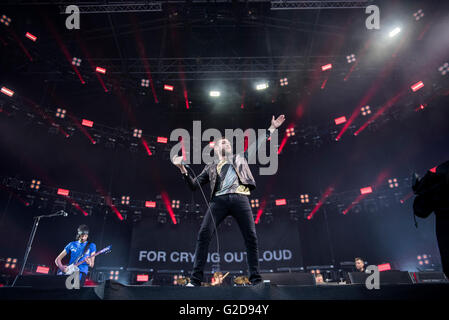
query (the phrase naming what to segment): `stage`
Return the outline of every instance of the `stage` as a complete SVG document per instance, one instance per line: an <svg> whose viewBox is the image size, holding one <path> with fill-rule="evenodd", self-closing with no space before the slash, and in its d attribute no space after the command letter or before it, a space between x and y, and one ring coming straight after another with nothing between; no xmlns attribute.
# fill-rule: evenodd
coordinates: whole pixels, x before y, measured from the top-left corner
<svg viewBox="0 0 449 320"><path fill-rule="evenodd" d="M363 285L320 285L312 286L266 285L259 287L196 287L158 286L131 286L112 281L107 281L101 285L82 288L78 290L56 289L42 289L27 287L0 287L0 300L212 300L216 301L227 300L231 301L248 300L342 300L350 301L355 300L423 300L432 301L441 300L449 297L449 284L436 283L432 284L394 285L382 285L379 290L369 290Z"/></svg>

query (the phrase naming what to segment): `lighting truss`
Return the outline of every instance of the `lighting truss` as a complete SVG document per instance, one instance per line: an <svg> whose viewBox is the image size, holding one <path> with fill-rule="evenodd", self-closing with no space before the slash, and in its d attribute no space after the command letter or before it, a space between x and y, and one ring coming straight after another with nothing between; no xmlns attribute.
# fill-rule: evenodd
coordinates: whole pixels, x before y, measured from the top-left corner
<svg viewBox="0 0 449 320"><path fill-rule="evenodd" d="M155 2L137 1L132 2L116 2L105 4L100 4L100 2L84 3L77 3L73 2L69 5L77 5L81 13L90 14L113 13L118 13L141 12L162 12L162 2ZM59 4L61 14L65 14L65 10L69 2L65 5Z"/></svg>
<svg viewBox="0 0 449 320"><path fill-rule="evenodd" d="M300 10L309 9L344 9L361 8L365 8L369 5L367 0L351 1L289 1L281 0L279 1L271 1L271 10L281 10L302 9Z"/></svg>

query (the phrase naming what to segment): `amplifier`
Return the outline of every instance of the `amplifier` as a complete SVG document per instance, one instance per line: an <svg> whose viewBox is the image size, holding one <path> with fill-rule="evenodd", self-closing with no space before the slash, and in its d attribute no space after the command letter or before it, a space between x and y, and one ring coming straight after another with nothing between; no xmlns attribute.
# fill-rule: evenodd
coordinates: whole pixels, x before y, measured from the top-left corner
<svg viewBox="0 0 449 320"><path fill-rule="evenodd" d="M38 288L53 289L66 288L65 283L67 276L47 275L22 275L24 276L19 276L16 282L15 287L27 287Z"/></svg>
<svg viewBox="0 0 449 320"><path fill-rule="evenodd" d="M414 283L445 283L449 282L447 278L443 272L410 272L410 275Z"/></svg>
<svg viewBox="0 0 449 320"><path fill-rule="evenodd" d="M379 273L380 284L414 284L410 276L409 272L405 271L389 270L391 271L384 271ZM363 272L351 272L347 275L349 275L350 283L353 284L365 284L367 278L370 274Z"/></svg>
<svg viewBox="0 0 449 320"><path fill-rule="evenodd" d="M290 273L262 273L261 275L263 280L269 280L270 284L279 285L314 285L316 284L314 275L310 273L292 272Z"/></svg>

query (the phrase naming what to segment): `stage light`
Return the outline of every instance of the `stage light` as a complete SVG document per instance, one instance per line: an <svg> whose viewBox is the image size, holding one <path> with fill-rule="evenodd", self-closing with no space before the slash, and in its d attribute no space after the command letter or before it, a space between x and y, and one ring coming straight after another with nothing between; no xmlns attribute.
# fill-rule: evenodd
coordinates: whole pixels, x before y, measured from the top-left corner
<svg viewBox="0 0 449 320"><path fill-rule="evenodd" d="M258 208L259 206L259 200L257 199L251 199L251 207L254 208Z"/></svg>
<svg viewBox="0 0 449 320"><path fill-rule="evenodd" d="M61 119L65 118L66 112L66 110L64 109L58 108L56 111L55 115L57 118L61 118Z"/></svg>
<svg viewBox="0 0 449 320"><path fill-rule="evenodd" d="M418 260L421 260L422 258L419 254L417 257Z"/></svg>
<svg viewBox="0 0 449 320"><path fill-rule="evenodd" d="M136 278L136 281L139 282L148 282L149 278L150 277L146 274L138 274Z"/></svg>
<svg viewBox="0 0 449 320"><path fill-rule="evenodd" d="M389 33L389 37L391 38L395 36L401 32L401 29L398 27L395 28L391 31Z"/></svg>
<svg viewBox="0 0 449 320"><path fill-rule="evenodd" d="M372 187L370 186L366 187L360 189L360 193L363 195L364 194L368 194L373 192Z"/></svg>
<svg viewBox="0 0 449 320"><path fill-rule="evenodd" d="M5 26L9 26L11 22L11 19L5 15L2 15L0 19L0 23L4 24Z"/></svg>
<svg viewBox="0 0 449 320"><path fill-rule="evenodd" d="M82 119L82 125L88 127L93 127L94 122L86 119Z"/></svg>
<svg viewBox="0 0 449 320"><path fill-rule="evenodd" d="M17 263L17 259L15 258L10 258L10 257L6 259L6 262L4 266L6 268L14 269L15 268Z"/></svg>
<svg viewBox="0 0 449 320"><path fill-rule="evenodd" d="M336 125L339 125L346 122L347 120L345 116L344 116L334 119Z"/></svg>
<svg viewBox="0 0 449 320"><path fill-rule="evenodd" d="M171 207L174 208L179 209L180 205L180 200L172 200Z"/></svg>
<svg viewBox="0 0 449 320"><path fill-rule="evenodd" d="M438 69L438 70L441 74L442 75L446 75L449 71L449 63L447 62L445 63L441 66Z"/></svg>
<svg viewBox="0 0 449 320"><path fill-rule="evenodd" d="M163 212L162 212L160 213L159 213L157 218L157 222L161 224L166 224L167 222L167 214Z"/></svg>
<svg viewBox="0 0 449 320"><path fill-rule="evenodd" d="M420 81L411 86L412 91L415 92L422 88L423 86L424 88L424 85L422 81Z"/></svg>
<svg viewBox="0 0 449 320"><path fill-rule="evenodd" d="M104 74L106 73L106 69L101 67L96 66L98 67L96 67L96 72Z"/></svg>
<svg viewBox="0 0 449 320"><path fill-rule="evenodd" d="M256 85L256 90L263 90L268 88L268 83L266 82L262 83L260 83Z"/></svg>
<svg viewBox="0 0 449 320"><path fill-rule="evenodd" d="M1 90L2 93L11 97L14 95L14 91L11 90L5 87L2 87Z"/></svg>
<svg viewBox="0 0 449 320"><path fill-rule="evenodd" d="M33 179L31 182L30 187L32 189L39 190L41 182L41 181Z"/></svg>
<svg viewBox="0 0 449 320"><path fill-rule="evenodd" d="M424 18L424 13L422 9L419 9L418 11L413 14L413 17L414 15L416 21L420 20L423 16Z"/></svg>
<svg viewBox="0 0 449 320"><path fill-rule="evenodd" d="M288 79L286 78L282 78L284 79L280 79L280 85L283 86L287 86L288 84Z"/></svg>
<svg viewBox="0 0 449 320"><path fill-rule="evenodd" d="M140 129L134 129L133 133L133 137L140 138L142 137L142 130Z"/></svg>
<svg viewBox="0 0 449 320"><path fill-rule="evenodd" d="M354 62L356 61L355 54L351 54L351 55L346 56L347 62L350 63Z"/></svg>
<svg viewBox="0 0 449 320"><path fill-rule="evenodd" d="M121 199L121 204L124 205L129 205L130 201L130 196L122 196Z"/></svg>
<svg viewBox="0 0 449 320"><path fill-rule="evenodd" d="M160 143L167 143L168 139L165 137L157 137L157 142Z"/></svg>
<svg viewBox="0 0 449 320"><path fill-rule="evenodd" d="M288 137L294 136L295 134L294 128L288 128L287 130L286 128L286 133Z"/></svg>
<svg viewBox="0 0 449 320"><path fill-rule="evenodd" d="M164 90L169 91L173 91L174 89L174 87L170 85L164 85Z"/></svg>
<svg viewBox="0 0 449 320"><path fill-rule="evenodd" d="M332 64L327 64L325 66L324 64L321 68L323 72L324 71L332 69Z"/></svg>
<svg viewBox="0 0 449 320"><path fill-rule="evenodd" d="M361 108L361 112L363 116L367 116L367 115L371 114L370 106L367 105L367 106Z"/></svg>
<svg viewBox="0 0 449 320"><path fill-rule="evenodd" d="M423 259L427 259L428 257L425 253L423 256Z"/></svg>
<svg viewBox="0 0 449 320"><path fill-rule="evenodd" d="M286 205L286 199L276 199L275 202L276 206L279 206Z"/></svg>
<svg viewBox="0 0 449 320"><path fill-rule="evenodd" d="M219 97L221 95L220 91L210 91L209 94L211 97Z"/></svg>
<svg viewBox="0 0 449 320"><path fill-rule="evenodd" d="M300 197L300 202L303 203L309 203L309 195L307 194L301 194Z"/></svg>
<svg viewBox="0 0 449 320"><path fill-rule="evenodd" d="M146 201L145 203L145 207L150 208L155 208L156 206L156 202L154 201Z"/></svg>
<svg viewBox="0 0 449 320"><path fill-rule="evenodd" d="M48 274L50 270L50 268L45 266L37 266L36 271L34 272L38 273L43 274Z"/></svg>
<svg viewBox="0 0 449 320"><path fill-rule="evenodd" d="M74 57L72 59L72 65L79 67L82 61L80 58Z"/></svg>
<svg viewBox="0 0 449 320"><path fill-rule="evenodd" d="M141 86L144 87L149 87L149 80L147 79L141 79Z"/></svg>
<svg viewBox="0 0 449 320"><path fill-rule="evenodd" d="M64 196L68 196L70 192L69 190L65 189L58 188L57 190L57 194L60 195Z"/></svg>
<svg viewBox="0 0 449 320"><path fill-rule="evenodd" d="M27 32L25 36L29 39L33 41L34 43L37 39L37 37L32 34L28 32Z"/></svg>
<svg viewBox="0 0 449 320"><path fill-rule="evenodd" d="M397 188L399 185L396 178L392 178L394 179L389 179L388 182L390 188Z"/></svg>
<svg viewBox="0 0 449 320"><path fill-rule="evenodd" d="M117 281L119 277L119 271L113 271L111 270L109 275L109 279L111 280L115 280Z"/></svg>

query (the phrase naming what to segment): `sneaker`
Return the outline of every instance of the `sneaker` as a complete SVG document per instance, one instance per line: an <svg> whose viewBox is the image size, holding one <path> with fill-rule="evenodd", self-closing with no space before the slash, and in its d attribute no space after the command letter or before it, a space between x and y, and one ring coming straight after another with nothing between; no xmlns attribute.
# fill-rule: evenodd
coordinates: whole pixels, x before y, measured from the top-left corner
<svg viewBox="0 0 449 320"><path fill-rule="evenodd" d="M188 287L200 287L201 285L196 284L192 282L187 283L185 286Z"/></svg>

